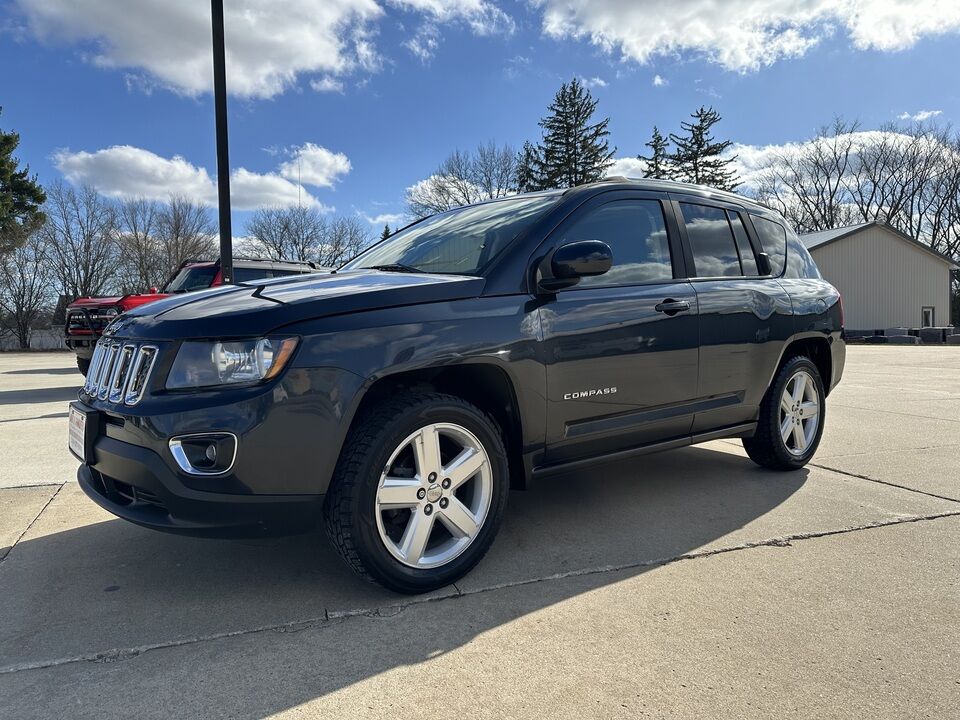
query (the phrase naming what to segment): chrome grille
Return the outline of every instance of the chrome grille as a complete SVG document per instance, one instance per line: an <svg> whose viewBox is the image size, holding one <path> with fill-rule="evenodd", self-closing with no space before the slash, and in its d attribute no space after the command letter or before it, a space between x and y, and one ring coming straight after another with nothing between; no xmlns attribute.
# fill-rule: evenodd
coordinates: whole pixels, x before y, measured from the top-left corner
<svg viewBox="0 0 960 720"><path fill-rule="evenodd" d="M154 346L104 339L100 340L95 347L83 392L90 397L127 405L135 405L141 400L146 389L148 380L158 353L158 348Z"/></svg>

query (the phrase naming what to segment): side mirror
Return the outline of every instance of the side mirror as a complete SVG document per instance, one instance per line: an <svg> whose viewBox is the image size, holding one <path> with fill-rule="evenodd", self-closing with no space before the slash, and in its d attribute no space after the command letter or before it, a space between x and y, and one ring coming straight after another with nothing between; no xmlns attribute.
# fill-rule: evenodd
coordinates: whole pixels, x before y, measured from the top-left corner
<svg viewBox="0 0 960 720"><path fill-rule="evenodd" d="M764 252L760 252L756 258L757 260L758 272L760 276L772 275L772 268L769 255Z"/></svg>
<svg viewBox="0 0 960 720"><path fill-rule="evenodd" d="M550 277L544 277L541 270L538 287L550 292L575 285L582 277L597 276L605 273L611 268L613 261L612 251L606 243L596 240L584 240L569 243L558 247L549 259Z"/></svg>

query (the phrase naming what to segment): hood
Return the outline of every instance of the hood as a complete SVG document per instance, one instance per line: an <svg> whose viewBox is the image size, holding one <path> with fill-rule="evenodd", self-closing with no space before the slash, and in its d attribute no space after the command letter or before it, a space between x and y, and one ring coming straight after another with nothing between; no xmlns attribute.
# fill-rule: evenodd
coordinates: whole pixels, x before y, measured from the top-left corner
<svg viewBox="0 0 960 720"><path fill-rule="evenodd" d="M445 301L475 297L482 291L484 280L478 277L369 271L352 271L336 274L311 274L242 285L224 286L168 297L130 311L119 317L107 328L107 334L158 340L213 337L252 337L268 334L286 325L313 319L354 312L423 303Z"/></svg>
<svg viewBox="0 0 960 720"><path fill-rule="evenodd" d="M141 305L153 302L157 300L168 296L168 294L158 293L141 293L121 296L91 297L82 297L77 299L67 306L67 310L83 308L88 310L97 308L119 305L124 311Z"/></svg>

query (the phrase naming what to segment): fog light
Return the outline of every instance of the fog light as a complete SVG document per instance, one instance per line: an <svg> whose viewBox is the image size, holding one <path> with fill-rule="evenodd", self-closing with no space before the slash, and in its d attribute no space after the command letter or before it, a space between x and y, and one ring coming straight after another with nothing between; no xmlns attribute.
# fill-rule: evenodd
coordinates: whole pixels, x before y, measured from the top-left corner
<svg viewBox="0 0 960 720"><path fill-rule="evenodd" d="M192 475L220 475L229 472L232 468L236 457L238 442L235 434L224 432L213 432L177 436L170 439L168 444L173 458L182 471Z"/></svg>

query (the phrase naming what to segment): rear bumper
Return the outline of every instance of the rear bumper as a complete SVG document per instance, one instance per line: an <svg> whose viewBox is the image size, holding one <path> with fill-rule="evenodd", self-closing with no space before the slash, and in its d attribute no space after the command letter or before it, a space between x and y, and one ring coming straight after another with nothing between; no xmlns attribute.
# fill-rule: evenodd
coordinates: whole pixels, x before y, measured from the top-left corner
<svg viewBox="0 0 960 720"><path fill-rule="evenodd" d="M94 444L93 452L94 462L80 466L77 476L81 488L97 504L118 517L151 529L186 535L221 537L240 537L293 534L306 531L316 526L323 495L280 495L232 494L200 491L186 486L158 455L150 449L102 436Z"/></svg>

